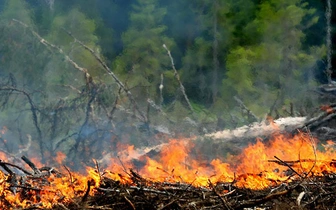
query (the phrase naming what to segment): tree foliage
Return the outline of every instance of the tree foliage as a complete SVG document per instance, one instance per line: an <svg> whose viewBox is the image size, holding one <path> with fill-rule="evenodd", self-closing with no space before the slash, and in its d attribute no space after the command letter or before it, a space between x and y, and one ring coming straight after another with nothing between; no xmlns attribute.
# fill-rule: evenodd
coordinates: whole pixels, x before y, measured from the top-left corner
<svg viewBox="0 0 336 210"><path fill-rule="evenodd" d="M188 0L184 1L144 0L100 0L84 2L80 0L69 1L7 0L0 2L0 100L2 109L0 126L8 126L12 136L23 143L25 134L31 134L35 142L34 146L43 148L52 156L58 150L67 150L75 160L81 152L88 158L91 154L87 148L102 150L98 146L117 146L119 142L143 145L151 144L149 136L162 132L171 135L180 133L197 134L217 129L229 128L250 122L245 118L241 103L261 119L267 114L274 116L286 116L286 112L280 112L289 106L294 107L297 113L304 114L303 110L314 107L319 102L315 89L326 80L325 69L326 49L325 44L325 2L310 0L224 0ZM333 12L332 25L334 29L336 17ZM170 56L163 44L171 51ZM16 20L27 25L22 26Z"/></svg>
<svg viewBox="0 0 336 210"><path fill-rule="evenodd" d="M305 36L304 27L308 28L317 22L318 18L315 14L316 10L307 8L307 4L299 1L266 1L261 4L256 14L256 18L247 26L249 30L253 29L259 38L256 42L250 45L240 46L231 50L227 58L227 78L223 80L224 89L231 87L234 94L238 94L242 98L255 109L259 107L258 113L263 113L267 107L271 107L273 102L279 97L278 104L284 105L290 102L299 104L303 100L302 95L308 94L308 90L314 86L313 69L316 68L316 63L323 55L324 50L323 46L312 46L304 48L303 44Z"/></svg>
<svg viewBox="0 0 336 210"><path fill-rule="evenodd" d="M115 62L115 70L127 81L127 85L135 91L139 91L139 95L146 101L146 97L158 100L158 92L162 74L169 70L169 59L162 45L165 44L171 48L175 43L171 39L164 35L167 27L162 24L162 20L167 12L164 8L160 8L157 0L138 0L133 6L132 10L129 15L130 21L130 25L127 31L122 36L122 38L124 49L122 53Z"/></svg>

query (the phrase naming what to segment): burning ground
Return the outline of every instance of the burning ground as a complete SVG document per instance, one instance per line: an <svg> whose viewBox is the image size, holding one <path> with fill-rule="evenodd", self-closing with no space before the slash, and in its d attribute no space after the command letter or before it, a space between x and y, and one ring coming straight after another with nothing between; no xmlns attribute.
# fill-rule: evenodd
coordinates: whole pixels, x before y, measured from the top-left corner
<svg viewBox="0 0 336 210"><path fill-rule="evenodd" d="M224 160L214 158L210 161L202 160L202 155L194 153L196 139L172 139L165 143L155 147L143 149L136 149L132 146L123 146L124 150L119 152L117 157L107 156L101 160L94 160L96 167L86 167L85 172L79 173L70 170L68 166L63 165L64 155L59 152L54 165L42 164L35 158L23 156L19 159L2 152L0 165L2 170L0 174L0 204L2 209L239 209L250 208L258 206L265 209L287 209L291 207L295 209L328 209L336 204L334 200L336 179L335 174L336 168L334 143L330 140L320 144L310 133L300 132L294 135L288 134L275 134L267 141L260 139L247 147L238 155L229 156Z"/></svg>

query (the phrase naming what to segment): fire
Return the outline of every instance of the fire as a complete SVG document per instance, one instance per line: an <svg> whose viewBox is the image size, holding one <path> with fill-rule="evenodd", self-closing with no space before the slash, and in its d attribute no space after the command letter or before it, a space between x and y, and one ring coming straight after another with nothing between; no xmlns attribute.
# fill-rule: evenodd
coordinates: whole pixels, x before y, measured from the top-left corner
<svg viewBox="0 0 336 210"><path fill-rule="evenodd" d="M329 105L323 105L319 108L329 114L333 113L334 111L334 109Z"/></svg>
<svg viewBox="0 0 336 210"><path fill-rule="evenodd" d="M0 197L5 198L0 201L0 207L8 206L8 202L14 208L23 208L32 206L48 208L52 208L54 203L67 203L73 199L87 195L94 195L102 183L102 176L114 181L125 184L132 184L131 178L126 173L137 173L143 178L153 183L157 182L184 183L199 187L209 187L211 183L232 183L239 188L263 189L294 180L299 176L324 175L322 174L335 172L335 164L333 160L335 154L334 143L330 141L323 145L323 148L318 149L316 140L308 134L300 133L291 138L285 135L277 135L267 143L260 140L244 149L240 155L230 157L226 160L216 159L207 164L190 154L194 140L188 139L175 139L171 140L161 148L159 155L152 158L143 156L132 146L123 146L124 150L118 158L113 158L109 160L110 165L107 170L99 169L97 161L97 168L86 168L86 174L72 172L66 167L60 166L57 170L52 168L48 171L41 171L40 175L17 185L23 184L28 188L30 193L23 197L16 193L21 187L12 187L11 179L14 175L4 171L0 172ZM63 164L65 157L64 153L58 153L55 162ZM132 158L139 158L144 165L138 166L132 164ZM1 153L2 164L10 158Z"/></svg>
<svg viewBox="0 0 336 210"><path fill-rule="evenodd" d="M289 174L298 173L304 176L311 174L318 175L336 170L332 162L335 152L330 141L324 151L318 151L315 139L307 134L300 133L290 139L285 135L276 135L269 143L264 143L260 140L243 150L242 154L234 158L240 163L232 165L218 159L213 160L209 165L202 165L199 160L192 159L188 154L192 148L190 142L181 140L171 140L169 144L161 150L161 156L156 160L146 158L147 165L138 172L143 176L157 181L187 182L197 186L207 186L210 180L212 183L221 182L235 182L236 186L254 189L263 189L280 183L289 179ZM295 172L291 171L290 166Z"/></svg>

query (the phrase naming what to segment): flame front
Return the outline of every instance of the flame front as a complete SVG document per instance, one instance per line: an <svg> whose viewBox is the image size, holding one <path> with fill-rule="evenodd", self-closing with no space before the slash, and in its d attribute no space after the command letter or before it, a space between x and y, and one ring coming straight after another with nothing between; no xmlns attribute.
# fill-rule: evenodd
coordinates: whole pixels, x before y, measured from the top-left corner
<svg viewBox="0 0 336 210"><path fill-rule="evenodd" d="M102 176L126 184L133 184L127 173L126 168L132 168L145 179L152 182L187 183L195 186L210 187L209 183L231 183L237 187L255 189L263 189L275 186L285 182L289 182L300 176L320 175L335 172L333 161L335 154L333 142L327 142L321 150L317 150L316 140L307 134L300 133L290 139L284 135L278 135L266 143L259 140L254 144L247 147L240 155L230 157L225 162L216 158L206 165L200 160L195 159L190 155L193 140L187 139L174 139L161 148L160 156L153 158L143 158L144 166L138 168L131 163L130 158L139 157L133 146L127 146L125 151L120 155L119 159L111 158L109 170L99 171L88 167L85 174L74 173L64 167L60 167L62 173L53 173L41 174L41 178L27 179L31 194L21 197L14 192L20 188L15 189L11 181L12 175L0 171L0 197L5 198L0 201L0 207L8 206L8 202L14 208L28 207L32 205L48 208L52 208L53 203L66 203L87 193L92 196L100 186ZM56 160L60 165L64 160L65 156L59 152ZM6 162L6 154L0 154L1 159ZM43 176L48 177L48 182L43 182Z"/></svg>

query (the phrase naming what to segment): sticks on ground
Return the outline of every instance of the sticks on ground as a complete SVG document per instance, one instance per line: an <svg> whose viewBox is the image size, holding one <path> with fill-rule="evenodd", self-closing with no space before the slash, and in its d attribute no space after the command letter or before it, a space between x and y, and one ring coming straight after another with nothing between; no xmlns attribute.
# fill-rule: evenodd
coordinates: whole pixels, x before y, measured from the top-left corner
<svg viewBox="0 0 336 210"><path fill-rule="evenodd" d="M119 182L108 177L108 173L102 173L99 183L95 183L92 179L84 177L84 186L76 186L82 182L77 182L79 177L69 179L68 181L75 196L70 199L56 190L45 190L45 187L51 186L55 186L53 181L56 177L50 177L51 174L47 174L43 177L36 174L24 175L20 176L15 174L13 169L7 169L9 179L4 179L2 183L6 182L8 187L3 189L7 192L1 195L0 208L10 208L15 206L5 197L14 191L22 199L26 200L27 208L32 208L42 204L32 196L37 195L41 200L49 192L56 199L49 202L59 201L55 203L51 203L54 207L58 207L62 206L62 209L77 209L80 207L91 209L219 209L235 209L254 208L258 207L267 209L270 208L288 209L289 205L296 205L295 207L301 209L328 209L336 204L333 198L335 189L336 177L331 174L320 176L311 177L301 176L292 177L290 182L283 183L279 185L270 186L262 190L253 190L235 186L235 181L222 183L221 182L213 183L209 180L209 186L205 187L198 187L192 183L183 183L157 182L143 177L138 173L131 169L125 176L119 175L120 179ZM34 164L29 159L25 157L25 161L33 170L37 170ZM297 202L303 188L308 196ZM277 163L288 166L283 162L292 163L288 161L281 161ZM67 182L66 179L62 179L62 186ZM98 165L96 173L101 173ZM321 187L316 187L317 183ZM4 169L3 164L0 165Z"/></svg>

